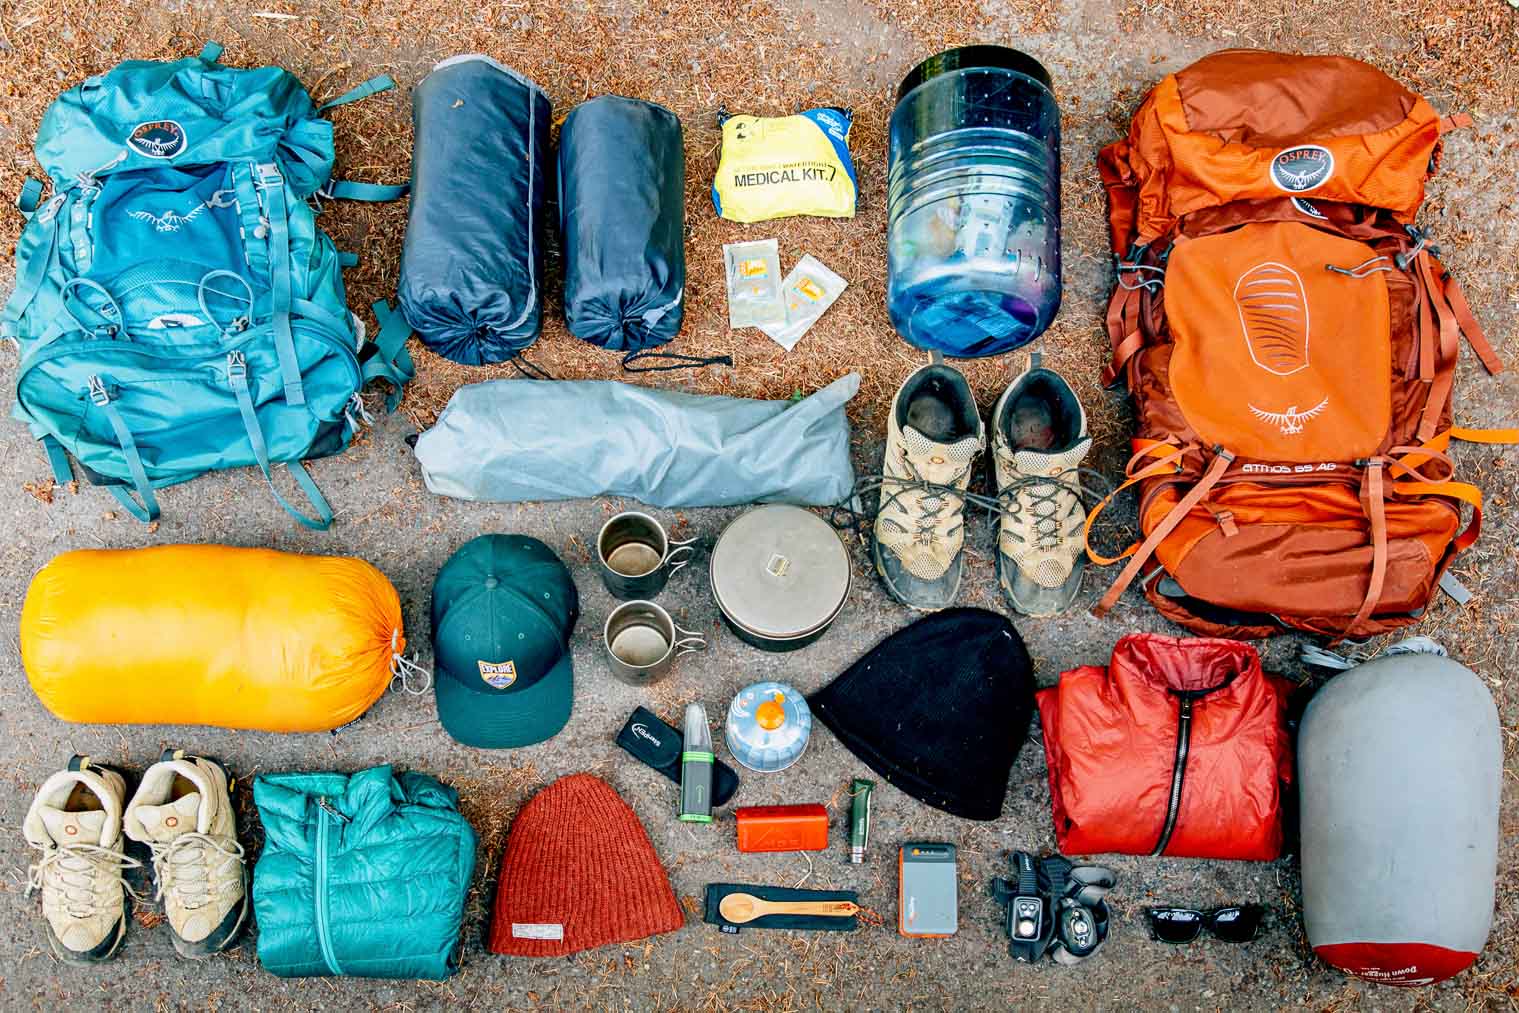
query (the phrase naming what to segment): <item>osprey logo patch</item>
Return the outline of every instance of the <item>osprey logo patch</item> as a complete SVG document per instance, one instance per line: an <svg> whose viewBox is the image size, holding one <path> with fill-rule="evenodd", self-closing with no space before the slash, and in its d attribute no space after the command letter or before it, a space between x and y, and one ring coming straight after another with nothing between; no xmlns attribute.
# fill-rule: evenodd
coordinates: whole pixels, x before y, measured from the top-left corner
<svg viewBox="0 0 1519 1013"><path fill-rule="evenodd" d="M130 148L147 157L159 159L170 159L182 152L187 146L186 134L181 124L171 120L157 120L143 122L134 127L126 142Z"/></svg>
<svg viewBox="0 0 1519 1013"><path fill-rule="evenodd" d="M1283 435L1295 435L1303 432L1305 421L1313 419L1324 411L1328 406L1328 398L1324 397L1316 406L1300 412L1295 404L1281 411L1270 411L1259 408L1252 403L1247 406L1252 414L1263 422L1279 426Z"/></svg>
<svg viewBox="0 0 1519 1013"><path fill-rule="evenodd" d="M141 209L129 211L128 216L133 219L144 222L160 233L171 233L180 231L181 227L192 222L209 206L203 202L182 215L172 210L164 210L161 215L156 215L149 211Z"/></svg>
<svg viewBox="0 0 1519 1013"><path fill-rule="evenodd" d="M514 661L509 660L501 663L490 663L480 660L478 666L482 680L494 688L503 689L515 682L517 675Z"/></svg>
<svg viewBox="0 0 1519 1013"><path fill-rule="evenodd" d="M1290 193L1301 193L1316 189L1329 179L1334 169L1334 156L1328 149L1317 145L1301 145L1284 150L1272 159L1269 169L1270 178L1277 187Z"/></svg>

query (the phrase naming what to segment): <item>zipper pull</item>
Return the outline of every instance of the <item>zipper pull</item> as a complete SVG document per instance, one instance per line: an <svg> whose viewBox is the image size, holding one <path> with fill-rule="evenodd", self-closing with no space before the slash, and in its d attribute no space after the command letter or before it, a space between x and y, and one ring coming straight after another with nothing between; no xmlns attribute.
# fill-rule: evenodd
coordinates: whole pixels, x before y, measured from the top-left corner
<svg viewBox="0 0 1519 1013"><path fill-rule="evenodd" d="M351 819L334 807L326 796L322 796L317 798L316 802L317 806L329 815L334 818L345 824L351 823Z"/></svg>

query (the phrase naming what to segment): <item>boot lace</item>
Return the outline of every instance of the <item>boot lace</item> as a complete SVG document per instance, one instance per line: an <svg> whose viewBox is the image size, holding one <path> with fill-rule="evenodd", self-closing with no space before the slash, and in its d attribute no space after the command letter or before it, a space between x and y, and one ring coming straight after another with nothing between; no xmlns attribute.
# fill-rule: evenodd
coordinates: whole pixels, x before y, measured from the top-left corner
<svg viewBox="0 0 1519 1013"><path fill-rule="evenodd" d="M971 467L969 463L952 477L949 483L933 483L924 478L909 456L904 453L900 459L910 475L906 479L883 475L865 481L856 487L855 496L866 491L882 490L878 513L896 508L912 526L910 530L916 544L929 545L938 537L938 527L946 512L958 513L963 510L968 496L958 485L969 473ZM889 485L892 491L885 491Z"/></svg>
<svg viewBox="0 0 1519 1013"><path fill-rule="evenodd" d="M1040 549L1054 549L1064 542L1069 521L1075 517L1077 508L1081 505L1082 489L1079 480L1085 469L1073 468L1054 476L1026 476L1013 480L998 493L999 511L1018 525L1024 522L1025 504L1032 515L1033 545ZM1009 536L1026 545L1030 541L1015 531L1008 531Z"/></svg>
<svg viewBox="0 0 1519 1013"><path fill-rule="evenodd" d="M153 866L157 882L156 899L161 900L171 893L184 909L193 910L204 906L212 899L212 879L243 859L245 849L235 841L198 832L189 832L180 835L167 844L150 842Z"/></svg>
<svg viewBox="0 0 1519 1013"><path fill-rule="evenodd" d="M1024 487L1047 486L1049 491L1042 496L1031 488L1032 498L1038 501L1068 493L1080 503L1086 500L1096 503L1112 491L1112 485L1104 475L1091 469L1077 466L1057 476L1032 476L1014 480L996 496L990 496L947 485L927 481L916 475L907 479L884 475L874 475L859 479L848 498L830 506L828 517L834 527L865 537L877 514L898 503L903 496L914 491L941 498L939 505L925 511L925 515L936 516L952 503L957 511L966 506L979 508L995 518L1004 515L1017 518L1022 507L1017 500L1017 492ZM864 510L864 497L872 493L880 494L876 511ZM1056 539L1059 531L1059 511L1051 512Z"/></svg>
<svg viewBox="0 0 1519 1013"><path fill-rule="evenodd" d="M59 891L63 908L70 917L82 920L96 913L95 877L99 870L108 871L120 879L126 892L136 897L136 893L124 878L127 870L140 867L141 863L115 850L89 843L71 843L56 846L32 845L43 852L41 859L29 867L27 895L51 885Z"/></svg>

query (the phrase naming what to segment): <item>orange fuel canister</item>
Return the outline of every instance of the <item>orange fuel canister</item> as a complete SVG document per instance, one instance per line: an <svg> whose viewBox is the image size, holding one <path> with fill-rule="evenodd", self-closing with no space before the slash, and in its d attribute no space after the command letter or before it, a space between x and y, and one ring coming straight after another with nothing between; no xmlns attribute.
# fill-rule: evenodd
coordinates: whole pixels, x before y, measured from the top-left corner
<svg viewBox="0 0 1519 1013"><path fill-rule="evenodd" d="M789 805L740 807L736 810L738 851L745 852L823 851L828 848L828 811L822 804L796 804Z"/></svg>

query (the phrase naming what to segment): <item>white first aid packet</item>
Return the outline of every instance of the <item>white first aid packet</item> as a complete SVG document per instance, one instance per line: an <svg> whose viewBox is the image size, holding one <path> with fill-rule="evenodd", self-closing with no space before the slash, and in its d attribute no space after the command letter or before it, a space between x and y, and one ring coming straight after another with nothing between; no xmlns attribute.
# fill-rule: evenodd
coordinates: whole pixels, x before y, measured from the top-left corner
<svg viewBox="0 0 1519 1013"><path fill-rule="evenodd" d="M847 282L808 253L796 264L780 286L786 313L785 322L777 324L765 323L759 325L761 330L789 351L847 287Z"/></svg>

